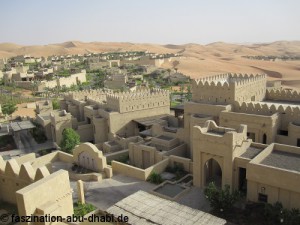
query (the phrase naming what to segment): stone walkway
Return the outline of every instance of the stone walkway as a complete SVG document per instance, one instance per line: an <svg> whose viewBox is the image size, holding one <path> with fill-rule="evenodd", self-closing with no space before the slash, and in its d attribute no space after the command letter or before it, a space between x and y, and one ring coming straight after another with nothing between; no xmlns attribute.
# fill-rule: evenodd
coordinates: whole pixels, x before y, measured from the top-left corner
<svg viewBox="0 0 300 225"><path fill-rule="evenodd" d="M105 179L100 182L85 182L85 193L86 201L94 205L102 210L106 210L107 209L116 203L130 195L140 190L147 192L149 192L157 186L148 182L143 181L130 177L125 176L121 174L118 174L109 179ZM176 202L189 207L207 212L209 212L210 208L209 203L206 199L203 193L202 189L196 187L192 187L188 192L179 198ZM77 200L77 185L75 181L71 181L71 185L74 191L73 194L73 199L75 203Z"/></svg>

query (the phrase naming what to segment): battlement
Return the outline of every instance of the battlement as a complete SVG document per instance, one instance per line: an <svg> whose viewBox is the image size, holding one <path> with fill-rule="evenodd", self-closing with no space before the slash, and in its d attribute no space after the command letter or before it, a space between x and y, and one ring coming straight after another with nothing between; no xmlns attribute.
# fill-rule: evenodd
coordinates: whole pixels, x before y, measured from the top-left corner
<svg viewBox="0 0 300 225"><path fill-rule="evenodd" d="M265 74L259 74L255 75L251 74L244 74L228 73L226 74L222 74L196 79L194 80L193 85L200 86L204 86L209 87L213 86L224 87L228 87L233 84L233 85L238 86L242 86L248 83L263 80L267 79Z"/></svg>
<svg viewBox="0 0 300 225"><path fill-rule="evenodd" d="M90 90L86 90L78 91L68 92L64 95L64 99L69 100L74 100L72 99L81 100L86 100L87 97L92 98L101 98L102 96L106 96L107 93L112 93L112 90L108 90L104 91L102 89L98 89L92 90L94 89L88 89Z"/></svg>
<svg viewBox="0 0 300 225"><path fill-rule="evenodd" d="M234 105L234 111L237 112L249 114L256 114L261 115L270 116L276 113L286 114L287 116L294 117L299 117L300 115L300 106L294 106L292 107L288 105L287 106L278 104L262 103L264 102L259 103L255 103L251 102L248 103L244 102L243 103L235 102Z"/></svg>
<svg viewBox="0 0 300 225"><path fill-rule="evenodd" d="M266 93L266 99L268 100L281 101L298 102L300 103L300 92L289 90L276 89L278 90L271 89L273 90L267 90Z"/></svg>
<svg viewBox="0 0 300 225"><path fill-rule="evenodd" d="M203 78L192 81L192 85L193 101L197 102L201 102L213 104L225 104L232 103L235 101L257 101L263 100L265 96L266 86L266 75L240 74L235 74L229 73L227 74L222 74Z"/></svg>
<svg viewBox="0 0 300 225"><path fill-rule="evenodd" d="M161 96L168 96L169 98L169 91L161 89L152 89L146 88L148 89L143 89L132 92L123 92L119 93L107 94L107 99L109 101L111 99L128 100L127 99L133 100L134 99L138 99L142 97Z"/></svg>
<svg viewBox="0 0 300 225"><path fill-rule="evenodd" d="M157 107L164 106L169 106L170 104L169 95L169 91L160 89L144 89L133 92L124 92L111 94L107 94L106 98L107 102L107 107L112 110L115 111L122 113L122 112L126 112L140 110Z"/></svg>
<svg viewBox="0 0 300 225"><path fill-rule="evenodd" d="M15 159L11 159L8 161L4 161L2 157L0 155L0 177L3 176L4 178L8 178L15 179L22 181L28 184L41 179L51 174L49 173L48 169L45 166L40 168L34 169L30 162L27 162L20 165L18 163Z"/></svg>

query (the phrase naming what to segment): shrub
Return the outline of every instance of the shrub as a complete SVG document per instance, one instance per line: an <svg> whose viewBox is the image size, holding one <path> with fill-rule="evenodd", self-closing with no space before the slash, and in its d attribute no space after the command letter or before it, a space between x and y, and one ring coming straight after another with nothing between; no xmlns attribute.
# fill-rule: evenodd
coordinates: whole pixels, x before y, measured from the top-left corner
<svg viewBox="0 0 300 225"><path fill-rule="evenodd" d="M60 107L59 103L57 99L53 99L52 101L52 105L54 110L60 109Z"/></svg>
<svg viewBox="0 0 300 225"><path fill-rule="evenodd" d="M93 205L88 203L84 204L80 203L82 202L78 202L74 204L74 215L77 216L83 216L95 210L97 208Z"/></svg>
<svg viewBox="0 0 300 225"><path fill-rule="evenodd" d="M299 225L300 223L300 213L299 209L292 209L290 210L283 208L282 204L280 202L276 202L276 203L272 205L270 204L265 204L263 214L267 223L267 224L274 225L280 224L287 225Z"/></svg>
<svg viewBox="0 0 300 225"><path fill-rule="evenodd" d="M15 103L5 103L4 105L3 103L2 110L3 114L11 115L12 113L16 111L18 107L17 107Z"/></svg>
<svg viewBox="0 0 300 225"><path fill-rule="evenodd" d="M212 182L204 189L204 193L206 197L210 203L210 205L215 212L228 213L233 207L234 203L238 201L240 198L240 194L239 192L235 190L231 193L229 185L225 185L225 189L220 189L216 187L214 183Z"/></svg>
<svg viewBox="0 0 300 225"><path fill-rule="evenodd" d="M71 128L67 128L63 130L62 135L62 140L60 144L61 150L67 153L68 153L72 154L73 150L76 145L80 144L80 136Z"/></svg>
<svg viewBox="0 0 300 225"><path fill-rule="evenodd" d="M166 168L166 172L173 173L176 175L176 180L178 180L188 174L184 169L182 165L178 164L175 164L174 167L167 166L169 167Z"/></svg>
<svg viewBox="0 0 300 225"><path fill-rule="evenodd" d="M156 173L157 172L152 172L148 178L147 180L152 183L157 184L159 184L163 182L163 180L160 174Z"/></svg>

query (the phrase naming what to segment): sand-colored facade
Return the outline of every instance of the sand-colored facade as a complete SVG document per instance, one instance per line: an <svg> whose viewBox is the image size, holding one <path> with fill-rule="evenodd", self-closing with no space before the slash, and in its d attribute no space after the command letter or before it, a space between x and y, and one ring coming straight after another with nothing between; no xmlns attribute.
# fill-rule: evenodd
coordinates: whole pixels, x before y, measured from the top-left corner
<svg viewBox="0 0 300 225"><path fill-rule="evenodd" d="M266 89L266 79L264 75L254 75L224 74L195 81L193 88L193 101L185 104L184 119L186 133L191 131L186 140L189 144L193 161L194 186L205 187L211 180L222 186L226 185L246 192L248 201L264 201L272 203L280 200L286 208L300 208L300 194L299 188L300 168L300 147L300 136L298 130L300 120L299 113L300 98L298 93L279 89Z"/></svg>
<svg viewBox="0 0 300 225"><path fill-rule="evenodd" d="M72 190L69 179L75 180L96 181L100 181L103 179L112 177L112 168L106 164L106 160L101 151L98 150L95 145L88 143L84 143L77 146L74 150L74 154L72 155L59 151L53 152L44 156L37 158L34 153L29 154L6 161L0 156L0 201L7 202L17 206L19 216L31 215L36 216L43 216L47 215L56 216L60 216L64 218L73 214L73 207ZM72 169L75 164L81 169L86 169L92 171L87 174L77 173ZM51 224L51 222L43 222L39 223L29 222L25 222L21 224Z"/></svg>
<svg viewBox="0 0 300 225"><path fill-rule="evenodd" d="M300 207L299 190L297 190L300 173L300 151L298 147L300 143L300 116L300 100L299 93L273 88L266 88L266 75L223 74L192 82L192 101L185 103L180 113L176 112L174 117L170 115L170 104L168 91L143 89L134 92L116 93L93 90L89 91L68 93L61 102L61 112L52 112L49 117L56 118L56 123L52 118L51 123L57 135L54 140L58 140L64 127L72 127L76 130L83 140L93 142L113 159L117 155L129 155L129 165L119 162L112 161L112 171L119 172L141 179L146 180L152 171L161 173L167 166L180 165L187 171L193 174L193 185L203 188L212 180L220 187L228 185L233 189L238 189L246 194L248 200L255 201L264 201L272 203L280 200L286 208ZM274 156L278 164L268 163ZM284 176L284 184L278 183Z"/></svg>
<svg viewBox="0 0 300 225"><path fill-rule="evenodd" d="M117 137L127 137L136 136L139 132L138 124L132 120L154 116L170 114L170 103L168 91L157 89L143 89L133 92L117 93L98 91L85 91L66 94L65 98L60 103L62 111L54 111L50 113L48 117L44 116L38 114L38 122L47 129L47 124L51 127L52 139L59 144L61 141L62 130L68 127L75 129L80 136L82 142L90 141L96 144L102 148L103 143L109 141L113 140ZM40 105L43 106L42 102Z"/></svg>

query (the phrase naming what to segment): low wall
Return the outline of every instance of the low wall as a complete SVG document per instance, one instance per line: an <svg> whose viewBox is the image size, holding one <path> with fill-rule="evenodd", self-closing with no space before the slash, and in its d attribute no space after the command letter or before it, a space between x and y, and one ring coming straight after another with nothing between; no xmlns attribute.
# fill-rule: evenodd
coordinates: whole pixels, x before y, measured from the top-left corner
<svg viewBox="0 0 300 225"><path fill-rule="evenodd" d="M38 158L34 159L30 161L32 165L33 168L38 168L44 166L48 166L46 165L52 162L57 161L58 157L58 156L57 152L53 152L51 153Z"/></svg>
<svg viewBox="0 0 300 225"><path fill-rule="evenodd" d="M146 180L145 175L145 171L142 169L132 166L115 161L112 161L112 165L113 173L120 173L130 177L133 177L142 180Z"/></svg>
<svg viewBox="0 0 300 225"><path fill-rule="evenodd" d="M17 87L19 87L25 89L32 89L32 84L34 84L30 81L15 81L16 88Z"/></svg>
<svg viewBox="0 0 300 225"><path fill-rule="evenodd" d="M126 158L124 157L129 157L129 150L127 149L124 150L112 153L106 154L105 156L107 160L107 162L110 162L114 160L118 160L117 161Z"/></svg>
<svg viewBox="0 0 300 225"><path fill-rule="evenodd" d="M193 167L192 160L187 158L179 157L180 156L171 155L169 159L170 159L170 166L173 167L175 166L173 165L177 163L181 165L182 165L185 171L190 173L193 174Z"/></svg>
<svg viewBox="0 0 300 225"><path fill-rule="evenodd" d="M74 173L70 171L69 172L68 170L70 179L78 181L78 180L87 181L85 182L92 181L101 181L102 179L102 174L100 173L94 173L84 174L80 174Z"/></svg>
<svg viewBox="0 0 300 225"><path fill-rule="evenodd" d="M24 163L28 161L34 160L36 159L35 154L36 153L29 153L31 154L27 154L20 157L15 158L15 159L19 166L20 166Z"/></svg>
<svg viewBox="0 0 300 225"><path fill-rule="evenodd" d="M145 180L147 180L147 179L152 172L158 173L159 174L165 171L166 168L169 164L169 159L164 159L164 160L146 169L145 170Z"/></svg>
<svg viewBox="0 0 300 225"><path fill-rule="evenodd" d="M187 147L185 143L183 144L182 144L176 147L171 150L170 150L165 153L164 152L164 156L174 155L184 157L186 156L187 152L187 150L186 152Z"/></svg>
<svg viewBox="0 0 300 225"><path fill-rule="evenodd" d="M112 165L113 173L120 173L130 177L133 177L142 180L146 181L150 174L153 172L159 173L159 174L163 172L169 164L169 160L168 158L146 169L142 169L129 165L121 163L116 161L112 161Z"/></svg>
<svg viewBox="0 0 300 225"><path fill-rule="evenodd" d="M73 155L60 151L57 151L58 157L59 160L63 162L69 163L73 163L74 162Z"/></svg>

